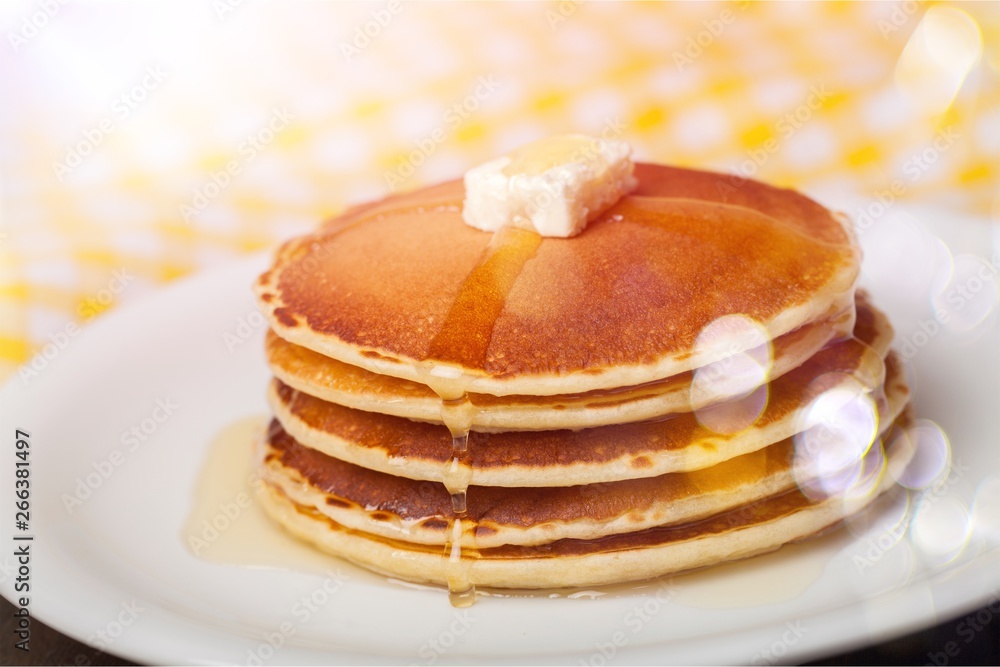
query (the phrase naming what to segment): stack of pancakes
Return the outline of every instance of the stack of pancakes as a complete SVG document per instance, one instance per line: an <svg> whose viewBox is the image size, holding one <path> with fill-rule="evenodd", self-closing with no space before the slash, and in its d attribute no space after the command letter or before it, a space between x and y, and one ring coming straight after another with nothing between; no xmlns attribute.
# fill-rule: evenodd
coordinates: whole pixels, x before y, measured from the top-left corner
<svg viewBox="0 0 1000 667"><path fill-rule="evenodd" d="M271 326L265 349L274 377L268 395L275 415L260 454L263 505L279 524L320 548L392 577L448 585L458 600L468 600L474 585L509 588L588 586L642 579L764 552L824 530L865 506L892 484L886 468L907 454L891 435L906 417L908 392L897 361L888 350L893 330L855 285L861 256L846 222L800 194L747 180L736 188L730 176L638 163L638 187L572 239L544 238L516 227L485 233L462 223L462 182L452 182L354 208L313 233L285 244L255 288Z"/></svg>

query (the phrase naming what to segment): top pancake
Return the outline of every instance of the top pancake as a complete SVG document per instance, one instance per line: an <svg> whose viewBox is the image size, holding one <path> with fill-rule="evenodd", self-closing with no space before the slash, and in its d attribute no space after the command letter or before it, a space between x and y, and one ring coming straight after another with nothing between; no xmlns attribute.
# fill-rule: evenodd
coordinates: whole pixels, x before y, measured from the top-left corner
<svg viewBox="0 0 1000 667"><path fill-rule="evenodd" d="M772 339L817 319L839 304L847 305L858 272L859 250L848 228L824 208L800 194L749 180L734 190L727 175L644 164L635 166L639 187L572 239L544 238L512 227L493 234L471 228L461 221L462 182L456 181L352 209L312 234L284 244L272 268L259 278L255 290L274 331L285 340L371 371L436 386L446 379L449 393L467 391L496 395L553 395L632 386L660 379L711 363L721 355L719 349L695 347L703 327L725 315L742 314L757 322ZM725 354L759 344L757 340L725 341Z"/></svg>

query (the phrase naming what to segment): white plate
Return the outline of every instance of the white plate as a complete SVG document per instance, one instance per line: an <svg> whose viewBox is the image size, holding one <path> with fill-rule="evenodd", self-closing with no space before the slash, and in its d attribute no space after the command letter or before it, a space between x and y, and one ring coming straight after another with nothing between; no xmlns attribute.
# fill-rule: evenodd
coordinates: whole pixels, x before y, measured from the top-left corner
<svg viewBox="0 0 1000 667"><path fill-rule="evenodd" d="M739 564L674 578L669 586L599 599L484 598L468 611L453 610L441 591L409 588L366 577L352 578L309 615L293 612L295 602L317 590L324 577L304 572L209 563L192 556L179 539L207 444L221 429L244 417L265 413L264 390L268 377L261 351L262 327L230 353L222 336L254 310L248 284L268 260L258 256L211 274L198 275L99 319L66 346L37 377L26 383L15 377L0 393L4 465L0 493L5 500L2 553L12 551L14 429L31 432L32 532L31 610L35 617L84 642L106 632L105 650L142 662L246 663L253 651L273 663L515 663L755 663L796 661L888 638L981 605L1000 590L1000 571L995 522L1000 471L1000 337L995 316L967 333L936 332L913 359L919 416L937 421L948 435L961 472L932 493L938 518L973 516L958 529L967 532L964 549L949 560L931 553L940 547L911 531L889 540L884 525L846 531ZM897 253L891 232L902 218L894 211L861 237L880 267L865 278L907 341L930 313L927 295L915 296L886 265L902 257L902 271L930 271L922 253L935 237L915 232L916 246ZM148 415L156 400L170 398L181 407L121 463L84 504L70 515L60 497L121 446L121 434ZM911 213L936 228L955 253L992 254L989 225L919 209ZM14 578L6 572L0 589L12 600ZM283 645L272 657L265 648L269 635ZM142 611L133 619L125 606L135 603ZM954 541L954 525L942 539Z"/></svg>

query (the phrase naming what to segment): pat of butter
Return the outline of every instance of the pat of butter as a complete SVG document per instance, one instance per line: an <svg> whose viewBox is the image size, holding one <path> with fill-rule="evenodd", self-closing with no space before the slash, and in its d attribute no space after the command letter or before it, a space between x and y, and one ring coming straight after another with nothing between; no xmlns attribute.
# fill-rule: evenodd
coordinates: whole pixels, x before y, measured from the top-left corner
<svg viewBox="0 0 1000 667"><path fill-rule="evenodd" d="M463 208L463 220L471 226L488 232L509 225L532 229L542 236L571 237L581 232L588 224L636 187L630 145L621 141L609 141L583 135L561 135L540 140L524 146L507 155L469 170L464 179L466 192Z"/></svg>

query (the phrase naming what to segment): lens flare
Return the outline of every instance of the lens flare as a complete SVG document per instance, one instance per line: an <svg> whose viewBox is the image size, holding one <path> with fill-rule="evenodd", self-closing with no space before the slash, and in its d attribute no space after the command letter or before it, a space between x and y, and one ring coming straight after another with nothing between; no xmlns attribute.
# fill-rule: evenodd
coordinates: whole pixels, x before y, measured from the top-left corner
<svg viewBox="0 0 1000 667"><path fill-rule="evenodd" d="M904 462L900 465L890 464L889 473L900 485L912 490L923 490L931 487L942 479L950 468L951 456L951 448L947 435L937 424L929 420L919 420L895 437L891 447L901 447L911 452L910 457L902 456L898 458Z"/></svg>
<svg viewBox="0 0 1000 667"><path fill-rule="evenodd" d="M762 326L746 316L728 315L713 321L702 330L695 343L695 355L714 360L695 370L690 390L691 402L695 409L696 418L705 426L717 432L731 434L742 430L754 424L767 405L767 384L773 363L773 355L770 338Z"/></svg>
<svg viewBox="0 0 1000 667"><path fill-rule="evenodd" d="M995 268L987 260L974 255L964 254L955 257L952 272L946 284L933 295L933 302L939 319L945 328L954 333L964 333L973 331L989 320L1000 304L1000 285Z"/></svg>
<svg viewBox="0 0 1000 667"><path fill-rule="evenodd" d="M990 544L1000 544L1000 477L994 476L987 477L977 488L971 512L971 521L974 533L985 540Z"/></svg>
<svg viewBox="0 0 1000 667"><path fill-rule="evenodd" d="M927 115L936 116L942 114L950 107L968 75L980 60L983 48L981 31L976 21L966 13L958 9L941 5L936 5L929 8L906 44L895 69L895 79L898 89Z"/></svg>
<svg viewBox="0 0 1000 667"><path fill-rule="evenodd" d="M859 470L852 484L839 491L849 512L855 512L857 501L867 502L870 496L875 493L883 477L886 466L886 456L880 441L873 444L860 462L854 466Z"/></svg>
<svg viewBox="0 0 1000 667"><path fill-rule="evenodd" d="M964 551L971 535L971 523L968 508L960 501L951 497L941 497L919 503L911 523L911 541L924 557L934 565L939 565L953 561Z"/></svg>
<svg viewBox="0 0 1000 667"><path fill-rule="evenodd" d="M803 411L799 431L795 437L794 474L799 487L810 497L821 497L846 494L854 486L859 493L866 493L868 467L863 460L878 435L879 422L877 406L865 387L852 377L844 375L837 384L823 391L811 401ZM879 475L881 471L881 459L873 455L876 460ZM829 382L830 378L822 376L814 382Z"/></svg>
<svg viewBox="0 0 1000 667"><path fill-rule="evenodd" d="M695 417L701 425L719 434L734 434L744 430L754 424L766 408L769 394L767 384L759 387L747 396L726 401L695 410Z"/></svg>

